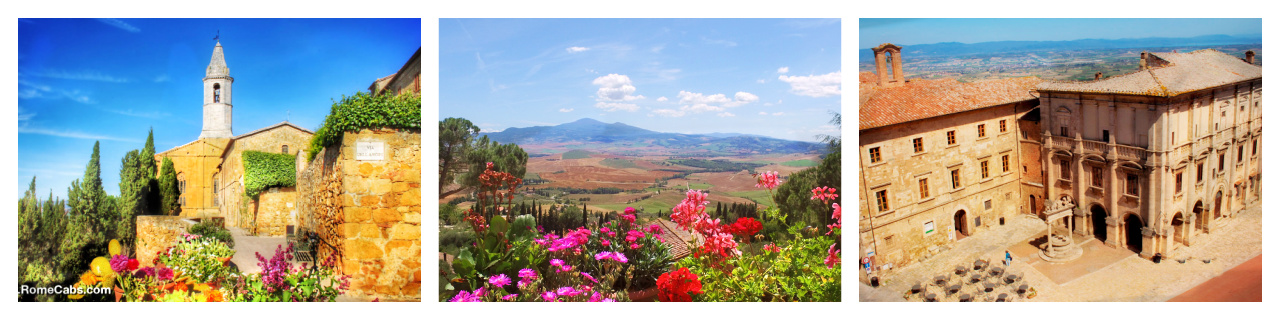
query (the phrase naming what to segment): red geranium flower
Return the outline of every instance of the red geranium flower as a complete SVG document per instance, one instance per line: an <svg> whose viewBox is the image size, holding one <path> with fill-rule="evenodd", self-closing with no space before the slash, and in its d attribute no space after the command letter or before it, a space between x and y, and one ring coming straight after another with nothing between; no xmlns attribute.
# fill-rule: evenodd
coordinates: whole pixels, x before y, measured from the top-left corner
<svg viewBox="0 0 1280 320"><path fill-rule="evenodd" d="M662 274L659 278L657 282L659 289L658 297L660 301L667 302L691 302L692 298L690 294L702 294L702 285L697 275L692 273L686 268L683 267L678 270Z"/></svg>

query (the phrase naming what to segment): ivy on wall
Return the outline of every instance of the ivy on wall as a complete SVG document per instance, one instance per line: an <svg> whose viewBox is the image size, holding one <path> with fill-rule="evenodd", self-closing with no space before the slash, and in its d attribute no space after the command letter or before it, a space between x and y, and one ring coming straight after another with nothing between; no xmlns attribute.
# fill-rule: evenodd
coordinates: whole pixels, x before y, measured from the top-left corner
<svg viewBox="0 0 1280 320"><path fill-rule="evenodd" d="M345 132L366 129L388 128L393 129L413 129L420 130L422 125L421 112L421 96L409 92L394 96L388 95L374 96L364 92L359 92L352 96L346 96L332 105L331 112L325 119L320 129L316 131L310 143L308 151L308 158L313 159L323 148L340 142Z"/></svg>
<svg viewBox="0 0 1280 320"><path fill-rule="evenodd" d="M254 151L244 151L242 156L244 168L245 192L247 196L255 198L264 190L274 187L291 187L296 185L296 159L291 155Z"/></svg>

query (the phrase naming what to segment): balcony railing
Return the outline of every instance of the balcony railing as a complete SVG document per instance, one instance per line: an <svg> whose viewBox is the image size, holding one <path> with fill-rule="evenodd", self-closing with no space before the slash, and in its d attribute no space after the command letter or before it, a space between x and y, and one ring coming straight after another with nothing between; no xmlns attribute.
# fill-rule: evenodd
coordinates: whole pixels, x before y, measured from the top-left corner
<svg viewBox="0 0 1280 320"><path fill-rule="evenodd" d="M1084 140L1083 143L1084 147L1087 152L1094 152L1102 154L1106 154L1108 149L1107 143L1101 142Z"/></svg>

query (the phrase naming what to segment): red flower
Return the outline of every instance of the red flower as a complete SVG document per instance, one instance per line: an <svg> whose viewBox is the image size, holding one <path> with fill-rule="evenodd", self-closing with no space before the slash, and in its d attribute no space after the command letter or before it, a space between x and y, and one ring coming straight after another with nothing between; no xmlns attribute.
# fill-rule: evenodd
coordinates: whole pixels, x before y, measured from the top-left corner
<svg viewBox="0 0 1280 320"><path fill-rule="evenodd" d="M127 264L127 270L132 271L137 270L139 266L139 261L136 259L130 259Z"/></svg>
<svg viewBox="0 0 1280 320"><path fill-rule="evenodd" d="M659 292L658 297L660 301L667 302L691 302L692 298L690 294L702 294L702 285L697 275L692 273L686 268L683 267L678 270L662 274L658 279L657 284L659 288Z"/></svg>
<svg viewBox="0 0 1280 320"><path fill-rule="evenodd" d="M762 230L763 226L759 221L749 217L741 217L731 227L732 233L745 239L755 235L757 233Z"/></svg>

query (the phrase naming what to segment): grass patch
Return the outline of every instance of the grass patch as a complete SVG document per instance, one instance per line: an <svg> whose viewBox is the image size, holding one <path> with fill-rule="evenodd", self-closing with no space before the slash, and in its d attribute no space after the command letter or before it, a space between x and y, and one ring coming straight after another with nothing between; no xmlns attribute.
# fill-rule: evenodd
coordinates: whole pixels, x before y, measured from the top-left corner
<svg viewBox="0 0 1280 320"><path fill-rule="evenodd" d="M769 205L773 203L770 196L769 192L766 190L754 190L750 191L746 191L730 192L727 194L734 196L745 198L754 201L758 204L765 205Z"/></svg>
<svg viewBox="0 0 1280 320"><path fill-rule="evenodd" d="M536 173L530 172L526 172L526 173L522 179L526 180L535 179L541 179L541 177Z"/></svg>
<svg viewBox="0 0 1280 320"><path fill-rule="evenodd" d="M819 164L813 160L807 159L801 159L799 160L795 160L783 162L782 161L781 165L793 167L811 167L816 166Z"/></svg>
<svg viewBox="0 0 1280 320"><path fill-rule="evenodd" d="M671 214L671 209L684 198L684 193L665 193L661 195L656 195L651 198L628 204L627 203L609 204L594 204L592 205L606 210L622 212L628 207L632 207L640 211L642 207L644 212L655 213L660 210L667 214Z"/></svg>
<svg viewBox="0 0 1280 320"><path fill-rule="evenodd" d="M623 159L617 158L608 158L601 161L601 164L605 165L609 167L620 169L625 169L632 168L641 169L641 167L634 162L630 160Z"/></svg>
<svg viewBox="0 0 1280 320"><path fill-rule="evenodd" d="M565 152L561 155L562 160L577 159L589 158L592 153L588 151L584 150L573 150Z"/></svg>

